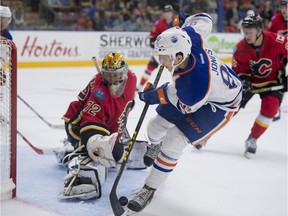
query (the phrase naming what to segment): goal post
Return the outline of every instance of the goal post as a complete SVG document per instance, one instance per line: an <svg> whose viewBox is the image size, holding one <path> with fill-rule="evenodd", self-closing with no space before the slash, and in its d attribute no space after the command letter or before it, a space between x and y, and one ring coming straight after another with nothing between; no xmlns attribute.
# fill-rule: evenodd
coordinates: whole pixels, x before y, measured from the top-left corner
<svg viewBox="0 0 288 216"><path fill-rule="evenodd" d="M1 37L0 40L0 133L1 163L1 182L0 186L1 192L1 200L10 199L16 196L16 179L17 137L17 52L16 47L13 41Z"/></svg>

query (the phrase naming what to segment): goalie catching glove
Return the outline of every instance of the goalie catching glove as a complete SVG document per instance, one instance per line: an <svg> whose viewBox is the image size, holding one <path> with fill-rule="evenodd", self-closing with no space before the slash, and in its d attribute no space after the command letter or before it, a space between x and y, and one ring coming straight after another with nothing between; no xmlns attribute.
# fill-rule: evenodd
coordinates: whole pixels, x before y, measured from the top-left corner
<svg viewBox="0 0 288 216"><path fill-rule="evenodd" d="M93 161L97 162L103 166L106 167L114 167L116 166L116 162L114 158L112 153L118 134L119 133L113 133L113 134L109 136L105 136L98 134L95 135L89 138L87 143L87 147L88 155L90 156Z"/></svg>
<svg viewBox="0 0 288 216"><path fill-rule="evenodd" d="M168 82L164 84L157 88L154 87L152 83L148 82L145 87L143 92L139 92L139 98L141 101L145 101L150 103L151 104L168 104L168 98L166 90L168 86L169 83Z"/></svg>

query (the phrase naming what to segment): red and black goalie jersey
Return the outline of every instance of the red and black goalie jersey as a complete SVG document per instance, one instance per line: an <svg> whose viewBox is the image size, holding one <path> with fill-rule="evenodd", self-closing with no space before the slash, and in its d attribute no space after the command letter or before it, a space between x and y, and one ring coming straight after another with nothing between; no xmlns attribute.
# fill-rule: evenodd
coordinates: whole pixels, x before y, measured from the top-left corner
<svg viewBox="0 0 288 216"><path fill-rule="evenodd" d="M128 114L133 105L133 100L136 88L136 83L137 79L135 74L128 70L128 77L126 80L125 90L123 95L119 97L113 97L110 93L109 89L102 80L101 74L98 73L89 83L86 88L79 93L78 97L78 101L72 101L63 117L65 123L69 141L71 141L71 138L82 142L80 143L86 145L87 141L92 135L96 134L109 135L115 132L119 133L118 139L120 138L126 126Z"/></svg>

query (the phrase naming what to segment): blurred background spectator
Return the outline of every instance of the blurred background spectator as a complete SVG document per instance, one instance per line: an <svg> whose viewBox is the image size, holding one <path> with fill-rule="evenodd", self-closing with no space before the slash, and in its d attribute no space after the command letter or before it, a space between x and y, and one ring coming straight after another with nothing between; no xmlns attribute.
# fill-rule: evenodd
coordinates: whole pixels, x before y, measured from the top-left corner
<svg viewBox="0 0 288 216"><path fill-rule="evenodd" d="M23 2L18 1L17 3L16 1L14 8L13 6L12 15L12 22L11 26L13 26L13 28L21 28L25 26L24 17L24 13Z"/></svg>
<svg viewBox="0 0 288 216"><path fill-rule="evenodd" d="M161 10L165 4L172 4L176 11L181 7L188 14L194 14L200 12L206 12L210 14L213 19L213 32L239 32L238 23L245 17L248 10L252 10L261 16L265 21L266 28L274 15L280 12L280 4L281 0L268 1L264 0L174 0L161 0L157 1L153 0L22 0L2 0L1 5L10 7L12 12L13 19L9 29L30 30L79 30L79 21L81 24L81 30L110 31L149 31L155 21L159 19L161 15ZM84 22L84 18L89 19L88 23L88 27L83 28Z"/></svg>

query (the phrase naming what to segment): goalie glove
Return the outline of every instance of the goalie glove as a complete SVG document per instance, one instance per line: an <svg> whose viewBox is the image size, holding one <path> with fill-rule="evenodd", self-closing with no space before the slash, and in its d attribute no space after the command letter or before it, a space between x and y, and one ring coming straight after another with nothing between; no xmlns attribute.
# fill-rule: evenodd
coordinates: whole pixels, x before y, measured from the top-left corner
<svg viewBox="0 0 288 216"><path fill-rule="evenodd" d="M151 104L168 104L168 98L166 90L168 86L169 83L168 82L159 87L155 89L153 85L149 82L148 82L145 87L143 92L139 92L139 99L142 101L148 102Z"/></svg>
<svg viewBox="0 0 288 216"><path fill-rule="evenodd" d="M113 134L109 136L105 136L97 134L89 138L87 143L87 147L88 155L90 156L92 160L100 164L105 167L114 167L116 166L116 162L114 158L112 153L118 134L119 133L113 133Z"/></svg>

